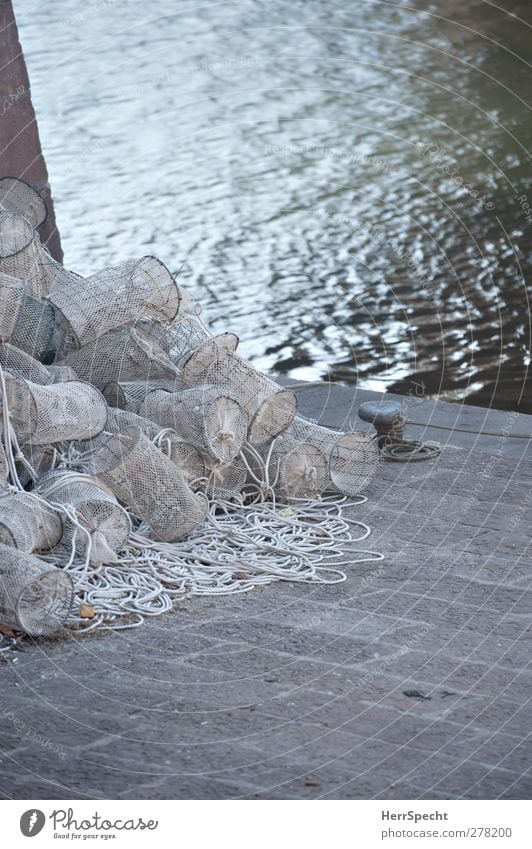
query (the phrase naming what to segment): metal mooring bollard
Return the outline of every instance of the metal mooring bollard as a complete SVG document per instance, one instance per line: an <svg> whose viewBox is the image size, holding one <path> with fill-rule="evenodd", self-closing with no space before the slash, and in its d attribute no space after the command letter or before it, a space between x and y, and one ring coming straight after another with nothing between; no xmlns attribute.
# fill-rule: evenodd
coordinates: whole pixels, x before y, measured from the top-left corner
<svg viewBox="0 0 532 849"><path fill-rule="evenodd" d="M382 400L377 402L368 401L361 404L358 410L358 414L361 419L374 425L377 432L377 440L380 449L387 443L392 442L402 441L404 437L405 418L401 413L401 406L399 402Z"/></svg>

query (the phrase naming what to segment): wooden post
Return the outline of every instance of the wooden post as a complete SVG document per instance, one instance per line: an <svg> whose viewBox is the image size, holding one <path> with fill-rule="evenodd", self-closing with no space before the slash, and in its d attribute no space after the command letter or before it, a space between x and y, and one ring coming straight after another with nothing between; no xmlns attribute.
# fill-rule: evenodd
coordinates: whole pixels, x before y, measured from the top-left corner
<svg viewBox="0 0 532 849"><path fill-rule="evenodd" d="M57 229L47 170L40 144L37 122L31 100L29 79L20 43L11 0L0 0L0 177L15 177L23 179L38 191L45 201L48 211L47 220L38 228L41 239L55 259L62 262L63 258L59 233Z"/></svg>

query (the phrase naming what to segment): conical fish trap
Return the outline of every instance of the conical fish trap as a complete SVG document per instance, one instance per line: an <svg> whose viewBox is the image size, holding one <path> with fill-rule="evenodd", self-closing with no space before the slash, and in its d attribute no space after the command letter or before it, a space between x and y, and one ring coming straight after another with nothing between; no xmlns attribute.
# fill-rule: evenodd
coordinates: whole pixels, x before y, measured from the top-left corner
<svg viewBox="0 0 532 849"><path fill-rule="evenodd" d="M178 371L165 353L156 345L143 337L139 331L131 326L120 330L113 331L69 354L57 364L64 366L69 365L81 379L86 380L101 389L111 381L147 381L158 378L176 379Z"/></svg>
<svg viewBox="0 0 532 849"><path fill-rule="evenodd" d="M12 546L22 551L29 552L51 549L60 541L63 531L63 525L60 515L42 500L29 493L23 492L4 493L0 498L0 543Z"/></svg>
<svg viewBox="0 0 532 849"><path fill-rule="evenodd" d="M308 421L297 416L286 435L288 440L310 443L319 449L328 459L330 484L344 495L356 495L370 483L376 472L379 460L378 447L368 434L358 431L344 433L331 430Z"/></svg>
<svg viewBox="0 0 532 849"><path fill-rule="evenodd" d="M210 337L198 345L192 352L184 354L179 363L183 381L192 387L207 383L207 376L211 367L225 352L234 353L238 347L239 337L232 333L224 333Z"/></svg>
<svg viewBox="0 0 532 849"><path fill-rule="evenodd" d="M250 418L248 438L252 444L263 444L284 431L292 421L297 411L297 399L293 392L284 390L228 348L209 340L198 348L182 365L182 379L191 386L207 383L218 386L238 402Z"/></svg>
<svg viewBox="0 0 532 849"><path fill-rule="evenodd" d="M127 381L122 382L116 381L111 381L103 387L102 392L109 406L137 414L140 408L147 395L159 389L168 392L174 392L188 388L178 378L171 380L165 380L161 379L157 380Z"/></svg>
<svg viewBox="0 0 532 849"><path fill-rule="evenodd" d="M56 325L53 307L48 303L33 297L27 293L23 297L10 340L11 344L21 349L35 358L46 363L52 362L60 345L60 335Z"/></svg>
<svg viewBox="0 0 532 849"><path fill-rule="evenodd" d="M181 312L171 324L153 321L149 323L143 323L143 332L158 342L157 343L168 355L173 362L177 364L185 357L191 353L202 344L210 339L214 339L216 344L221 344L235 350L238 344L238 337L234 334L223 334L219 337L214 337L208 331L198 316Z"/></svg>
<svg viewBox="0 0 532 849"><path fill-rule="evenodd" d="M108 332L133 323L141 316L152 316L171 321L178 313L180 301L180 290L172 275L162 262L152 256L146 256L139 259L127 261L115 267L109 267L86 279L63 275L57 279L49 297L60 318L59 324L66 323L67 333L78 348L102 336Z"/></svg>
<svg viewBox="0 0 532 849"><path fill-rule="evenodd" d="M47 636L52 634L64 625L72 605L74 590L72 580L68 573L25 552L0 544L0 622L14 629L23 631L31 636Z"/></svg>
<svg viewBox="0 0 532 849"><path fill-rule="evenodd" d="M50 361L55 354L55 350L58 344L58 333L55 322L55 314L51 305L33 297L26 291L26 284L24 280L12 277L0 272L0 340L7 341L38 359Z"/></svg>
<svg viewBox="0 0 532 849"><path fill-rule="evenodd" d="M125 545L131 533L131 522L127 513L118 503L111 491L101 482L89 476L63 470L57 470L49 474L39 483L38 492L50 502L74 509L78 521L89 532L91 539L90 563L115 562L117 554ZM66 520L62 543L69 544L76 526ZM76 541L77 553L84 553L87 539L81 534Z"/></svg>
<svg viewBox="0 0 532 849"><path fill-rule="evenodd" d="M106 431L113 434L118 434L131 427L138 427L147 438L152 442L182 471L186 481L190 484L205 479L206 471L206 465L199 450L195 447L181 438L173 429L163 427L159 424L148 419L124 410L109 408ZM105 437L98 437L103 441Z"/></svg>
<svg viewBox="0 0 532 849"><path fill-rule="evenodd" d="M5 212L0 212L0 271L8 275L25 280L28 293L37 298L42 297L49 293L57 276L64 271L63 267L55 261L41 243L37 232L27 220L22 215Z"/></svg>
<svg viewBox="0 0 532 849"><path fill-rule="evenodd" d="M97 435L104 429L107 418L107 405L100 392L88 383L77 381L42 386L5 374L7 403L11 420L20 441L35 444L48 444L66 441L88 439Z"/></svg>
<svg viewBox="0 0 532 849"><path fill-rule="evenodd" d="M139 409L141 415L175 431L186 441L207 453L213 459L228 462L237 456L246 437L249 419L238 403L225 395L217 387L203 386L197 388L171 393L158 390L149 394Z"/></svg>
<svg viewBox="0 0 532 849"><path fill-rule="evenodd" d="M151 535L160 540L170 542L184 538L205 518L207 508L205 500L194 494L187 484L181 471L136 428L131 428L118 435L111 436L95 453L90 463L89 470L91 474L96 475L109 487L121 503L138 518L144 520L150 528Z"/></svg>
<svg viewBox="0 0 532 849"><path fill-rule="evenodd" d="M180 361L184 355L191 352L208 339L210 335L198 317L194 315L184 314L171 324L165 327L165 342L164 347L172 361L176 363Z"/></svg>
<svg viewBox="0 0 532 849"><path fill-rule="evenodd" d="M0 208L7 212L21 215L28 221L33 228L38 228L47 218L47 208L45 202L35 189L23 180L11 177L6 177L0 180Z"/></svg>
<svg viewBox="0 0 532 849"><path fill-rule="evenodd" d="M315 498L325 491L329 483L328 464L328 457L314 445L294 439L286 433L279 437L271 453L271 460L268 471L270 480L277 492L285 498Z"/></svg>
<svg viewBox="0 0 532 849"><path fill-rule="evenodd" d="M50 371L44 365L29 354L14 346L6 342L0 342L0 367L4 370L9 372L13 376L42 385L52 382Z"/></svg>

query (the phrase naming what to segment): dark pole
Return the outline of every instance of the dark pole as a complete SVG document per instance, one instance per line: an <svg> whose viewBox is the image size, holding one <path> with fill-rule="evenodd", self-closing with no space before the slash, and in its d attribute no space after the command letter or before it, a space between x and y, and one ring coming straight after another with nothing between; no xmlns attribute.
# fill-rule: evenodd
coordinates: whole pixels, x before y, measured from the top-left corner
<svg viewBox="0 0 532 849"><path fill-rule="evenodd" d="M37 122L31 100L29 79L20 43L11 0L0 0L0 177L15 177L23 179L38 191L45 201L48 211L47 220L38 228L41 239L55 259L62 262L63 258L59 233L57 229L47 170L40 144Z"/></svg>

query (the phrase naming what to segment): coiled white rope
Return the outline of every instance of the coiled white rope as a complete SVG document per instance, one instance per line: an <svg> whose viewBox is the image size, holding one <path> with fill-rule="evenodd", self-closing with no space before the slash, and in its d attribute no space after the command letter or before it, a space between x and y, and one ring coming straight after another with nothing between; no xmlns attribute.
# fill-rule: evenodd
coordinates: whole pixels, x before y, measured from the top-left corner
<svg viewBox="0 0 532 849"><path fill-rule="evenodd" d="M72 531L67 544L61 544L52 551L38 554L43 561L62 566L73 577L77 601L66 624L80 631L133 628L141 625L146 618L169 613L177 601L189 596L238 594L278 581L332 584L346 581L346 573L340 566L380 561L384 554L366 549L358 549L351 555L350 548L368 538L371 529L364 523L345 515L344 511L366 501L364 495L349 499L337 494L280 503L275 492L280 466L270 472L272 454L275 444L273 439L265 460L250 444L240 454L252 482L245 493L229 498L215 492L215 469L205 481L213 491L205 521L183 541L169 544L150 539L148 526L133 518L135 530L114 564L91 564L92 533L83 526L73 505L55 503L34 492L30 494L59 512L64 522L70 522ZM3 373L0 367L3 437L10 476L15 490L24 491L16 470L16 461L23 464L34 481L38 476L22 454L10 419ZM57 470L85 472L85 461L91 454L82 455L69 444L56 446L53 465ZM156 440L162 447L166 433L163 429ZM2 654L11 644L4 640L0 646ZM254 471L245 455L253 459ZM51 498L59 480L49 491Z"/></svg>
<svg viewBox="0 0 532 849"><path fill-rule="evenodd" d="M269 484L266 469L262 469L263 479L255 494L228 499L216 496L211 500L206 520L185 540L173 544L151 540L146 524L139 523L124 552L120 553L117 563L110 565L84 567L83 576L74 573L70 565L80 599L94 608L95 616L88 623L73 614L69 623L81 629L138 627L148 617L170 612L175 602L190 596L238 594L278 581L330 584L346 581L346 572L337 565L347 562L351 565L382 560L383 554L367 549L358 549L351 555L350 548L368 538L370 530L366 523L344 515L345 509L366 502L364 495L350 500L339 494L279 504Z"/></svg>

